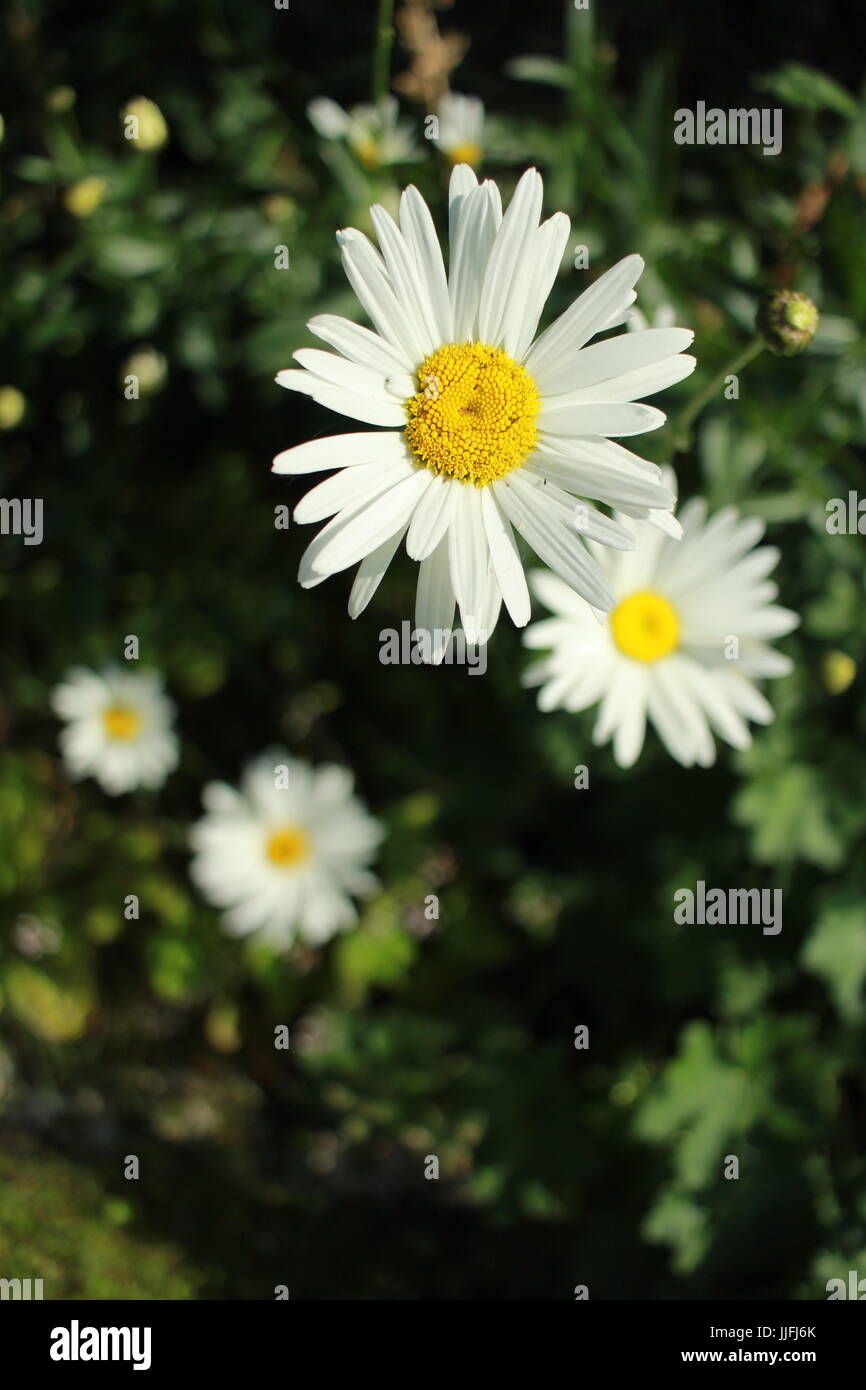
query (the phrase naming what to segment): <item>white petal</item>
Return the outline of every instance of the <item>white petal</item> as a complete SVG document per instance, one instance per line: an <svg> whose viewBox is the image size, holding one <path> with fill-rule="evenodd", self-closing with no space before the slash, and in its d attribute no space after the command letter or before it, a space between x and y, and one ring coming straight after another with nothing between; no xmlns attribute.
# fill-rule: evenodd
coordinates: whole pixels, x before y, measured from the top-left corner
<svg viewBox="0 0 866 1390"><path fill-rule="evenodd" d="M349 118L346 112L335 102L331 99L326 97L319 97L309 101L306 108L307 114L316 131L326 139L334 139L339 138L345 134L349 127Z"/></svg>
<svg viewBox="0 0 866 1390"><path fill-rule="evenodd" d="M677 355L690 345L694 336L690 330L675 328L663 330L648 330L641 332L628 332L582 349L575 355L567 354L556 364L533 375L546 398L565 393L567 398L562 404L585 398L588 388L597 387L593 400L621 399L608 396L605 388L608 383L613 384L620 377Z"/></svg>
<svg viewBox="0 0 866 1390"><path fill-rule="evenodd" d="M391 398L376 399L336 386L331 385L306 370L287 369L280 372L275 379L283 387L306 394L320 404L339 413L364 422L386 426L397 426L405 424L406 417L404 407Z"/></svg>
<svg viewBox="0 0 866 1390"><path fill-rule="evenodd" d="M456 342L472 341L478 336L477 313L480 294L486 266L502 219L500 196L496 184L488 180L467 194L461 202L454 236L451 242L449 272L449 290L453 313L454 338Z"/></svg>
<svg viewBox="0 0 866 1390"><path fill-rule="evenodd" d="M371 217L380 245L390 279L405 317L410 321L413 337L419 343L424 357L441 344L435 315L426 283L420 274L413 254L400 231L388 212L378 204L371 207Z"/></svg>
<svg viewBox="0 0 866 1390"><path fill-rule="evenodd" d="M400 228L414 258L418 276L426 282L427 292L433 309L437 336L440 343L449 343L453 336L451 307L447 280L441 250L432 217L422 196L414 186L410 186L403 193L400 204Z"/></svg>
<svg viewBox="0 0 866 1390"><path fill-rule="evenodd" d="M430 473L422 468L393 486L388 485L383 494L358 507L347 509L340 513L317 535L302 557L299 578L303 587L310 587L322 578L341 571L355 563L377 548L407 522L422 493L429 484Z"/></svg>
<svg viewBox="0 0 866 1390"><path fill-rule="evenodd" d="M526 466L528 470L541 474L568 491L581 496L617 506L624 504L639 507L670 508L673 504L673 494L667 491L657 479L594 449L592 440L578 440L574 452L566 453L541 442L536 453ZM584 444L588 447L581 453L580 446Z"/></svg>
<svg viewBox="0 0 866 1390"><path fill-rule="evenodd" d="M465 164L459 164L454 167L449 184L449 244L452 272L453 272L455 249L458 239L462 235L461 226L465 214L467 198L479 184L477 178L471 167Z"/></svg>
<svg viewBox="0 0 866 1390"><path fill-rule="evenodd" d="M352 362L339 355L312 348L295 350L293 358L314 376L331 385L344 388L356 394L369 395L392 404L385 388L385 374L375 369Z"/></svg>
<svg viewBox="0 0 866 1390"><path fill-rule="evenodd" d="M407 459L395 459L385 463L378 461L356 468L343 469L310 490L296 505L293 515L296 522L303 525L318 522L346 508L360 504L413 473L413 467Z"/></svg>
<svg viewBox="0 0 866 1390"><path fill-rule="evenodd" d="M510 307L505 334L505 349L520 362L532 341L546 302L560 268L571 225L567 215L559 212L541 226L536 234L530 258L530 274L525 301Z"/></svg>
<svg viewBox="0 0 866 1390"><path fill-rule="evenodd" d="M449 526L457 489L464 485L431 473L431 483L415 509L407 535L406 549L410 557L418 561L425 559L438 545Z"/></svg>
<svg viewBox="0 0 866 1390"><path fill-rule="evenodd" d="M450 575L448 537L444 536L434 551L420 563L416 593L415 622L416 628L430 633L432 641L432 659L434 664L440 664L447 648L454 621L455 597Z"/></svg>
<svg viewBox="0 0 866 1390"><path fill-rule="evenodd" d="M389 279L382 260L368 239L355 229L347 229L337 234L345 272L356 295L380 335L401 351L413 365L417 365L425 356L423 334L418 334L414 323L400 304Z"/></svg>
<svg viewBox="0 0 866 1390"><path fill-rule="evenodd" d="M608 611L615 605L615 597L602 570L589 555L577 536L569 533L556 509L545 505L540 489L527 493L518 471L493 485L497 502L501 505L518 532L544 561L578 593L597 608Z"/></svg>
<svg viewBox="0 0 866 1390"><path fill-rule="evenodd" d="M562 363L565 357L575 354L623 308L633 295L633 287L645 265L640 256L634 255L625 258L604 274L591 286L538 338L527 356L524 366L536 380L540 380L546 370L550 370Z"/></svg>
<svg viewBox="0 0 866 1390"><path fill-rule="evenodd" d="M375 431L343 434L316 439L283 451L274 458L272 468L274 473L297 475L361 465L380 460L385 461L408 456L402 431Z"/></svg>
<svg viewBox="0 0 866 1390"><path fill-rule="evenodd" d="M666 415L653 407L631 402L595 403L560 406L544 401L538 420L539 427L551 435L576 436L599 434L605 436L624 437L642 433L659 428L665 423Z"/></svg>
<svg viewBox="0 0 866 1390"><path fill-rule="evenodd" d="M493 568L508 612L516 626L523 627L529 620L531 613L530 597L524 570L510 522L499 507L491 488L483 488L481 495L481 509Z"/></svg>
<svg viewBox="0 0 866 1390"><path fill-rule="evenodd" d="M694 371L697 359L689 354L682 354L634 371L574 394L575 399L601 399L616 401L634 401L654 394L676 384L690 375Z"/></svg>
<svg viewBox="0 0 866 1390"><path fill-rule="evenodd" d="M354 621L364 610L374 595L388 567L405 532L405 525L364 558L359 566L350 594L348 604L349 615Z"/></svg>
<svg viewBox="0 0 866 1390"><path fill-rule="evenodd" d="M533 496L538 505L543 505L549 513L555 513L563 526L587 540L617 549L631 551L635 546L634 532L632 528L612 519L580 499L575 498L531 467L524 467L519 474L519 480L525 496Z"/></svg>
<svg viewBox="0 0 866 1390"><path fill-rule="evenodd" d="M455 500L451 523L448 534L450 571L464 631L469 642L475 641L487 586L490 563L490 554L482 519L480 490L470 484L462 484Z"/></svg>
<svg viewBox="0 0 866 1390"><path fill-rule="evenodd" d="M504 216L488 259L479 301L478 322L480 340L493 347L502 346L509 307L515 297L525 302L530 270L526 257L527 246L533 245L541 211L543 189L540 176L536 170L530 168L520 178L509 206Z"/></svg>
<svg viewBox="0 0 866 1390"><path fill-rule="evenodd" d="M317 316L307 322L307 328L349 360L379 371L386 377L399 372L412 372L413 362L404 350L387 341L369 329L339 316L326 314Z"/></svg>

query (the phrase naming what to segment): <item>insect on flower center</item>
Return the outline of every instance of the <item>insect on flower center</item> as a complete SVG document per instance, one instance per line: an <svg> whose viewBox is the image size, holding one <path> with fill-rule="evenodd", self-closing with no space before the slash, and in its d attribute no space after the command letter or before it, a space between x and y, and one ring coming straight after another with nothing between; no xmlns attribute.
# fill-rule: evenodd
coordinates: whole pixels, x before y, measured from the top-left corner
<svg viewBox="0 0 866 1390"><path fill-rule="evenodd" d="M269 836L266 847L266 854L270 862L280 868L293 868L307 860L310 855L310 841L306 831L299 827L288 825L274 830Z"/></svg>
<svg viewBox="0 0 866 1390"><path fill-rule="evenodd" d="M540 405L536 384L522 366L502 351L479 343L446 345L433 353L417 368L418 392L407 401L408 422L405 433L408 445L419 463L441 475L480 486L491 484L524 462L534 447L537 438L536 423Z"/></svg>
<svg viewBox="0 0 866 1390"><path fill-rule="evenodd" d="M666 599L649 590L635 594L619 603L613 610L610 617L613 638L620 651L637 661L652 663L670 654L679 646L680 621L673 607Z"/></svg>
<svg viewBox="0 0 866 1390"><path fill-rule="evenodd" d="M103 721L106 732L111 739L122 741L128 741L134 739L140 731L142 722L140 714L132 707L118 704L106 708L103 713Z"/></svg>

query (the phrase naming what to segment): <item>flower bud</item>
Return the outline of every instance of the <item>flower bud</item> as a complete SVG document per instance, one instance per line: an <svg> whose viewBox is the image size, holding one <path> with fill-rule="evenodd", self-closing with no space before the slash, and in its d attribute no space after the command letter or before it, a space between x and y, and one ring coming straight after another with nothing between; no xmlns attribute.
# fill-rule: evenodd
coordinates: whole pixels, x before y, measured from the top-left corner
<svg viewBox="0 0 866 1390"><path fill-rule="evenodd" d="M825 655L822 665L822 674L825 687L830 694L839 695L849 688L855 678L857 670L856 663L848 654L840 650L832 650Z"/></svg>
<svg viewBox="0 0 866 1390"><path fill-rule="evenodd" d="M782 290L768 297L759 308L755 325L771 351L779 355L792 356L804 350L815 335L819 322L819 313L813 302L804 294L789 290Z"/></svg>
<svg viewBox="0 0 866 1390"><path fill-rule="evenodd" d="M75 216L84 219L89 218L97 209L105 196L107 185L105 180L96 176L89 176L80 180L66 191L64 199L67 210Z"/></svg>
<svg viewBox="0 0 866 1390"><path fill-rule="evenodd" d="M121 118L125 137L135 144L140 151L155 151L160 149L168 140L168 128L160 108L146 97L140 96L129 101L121 113Z"/></svg>

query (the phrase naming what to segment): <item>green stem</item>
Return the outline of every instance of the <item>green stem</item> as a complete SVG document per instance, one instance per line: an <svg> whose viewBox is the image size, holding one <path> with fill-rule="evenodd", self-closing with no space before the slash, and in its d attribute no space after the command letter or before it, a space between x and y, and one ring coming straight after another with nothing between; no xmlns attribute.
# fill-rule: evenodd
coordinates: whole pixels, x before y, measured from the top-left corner
<svg viewBox="0 0 866 1390"><path fill-rule="evenodd" d="M729 376L738 374L742 369L758 356L765 346L763 339L755 338L714 376L705 388L696 395L682 410L673 424L673 442L672 457L688 448L691 442L691 428L705 406L714 398Z"/></svg>
<svg viewBox="0 0 866 1390"><path fill-rule="evenodd" d="M389 86L390 53L394 35L393 20L394 0L379 0L372 78L372 103L378 108L387 94Z"/></svg>

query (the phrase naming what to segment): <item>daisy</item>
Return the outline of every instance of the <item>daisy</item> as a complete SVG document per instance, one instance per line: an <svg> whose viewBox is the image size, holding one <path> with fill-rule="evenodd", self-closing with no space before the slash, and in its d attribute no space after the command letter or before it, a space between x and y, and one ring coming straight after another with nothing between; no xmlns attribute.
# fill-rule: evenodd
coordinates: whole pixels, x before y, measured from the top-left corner
<svg viewBox="0 0 866 1390"><path fill-rule="evenodd" d="M555 616L532 625L523 637L526 647L550 649L550 654L527 671L524 683L541 686L537 704L545 712L560 707L575 713L601 702L593 737L597 744L613 740L614 757L623 768L633 765L642 749L648 718L672 757L685 766L710 766L716 757L713 732L737 749L751 743L747 721L769 725L774 715L754 680L788 674L792 663L768 644L797 626L798 615L774 604L778 587L767 578L779 559L779 550L769 546L756 547L765 527L759 519L742 520L730 506L708 518L706 503L700 498L688 502L681 512L682 539L677 543L648 528L637 529L626 516L620 522L636 532L637 546L629 553L615 556L594 546L615 594L615 607L603 625L560 579L545 571L531 575L532 590ZM670 470L664 470L673 489L677 484Z"/></svg>
<svg viewBox="0 0 866 1390"><path fill-rule="evenodd" d="M453 165L464 163L470 166L477 166L482 161L483 152L484 105L479 98L449 93L442 98L437 114L439 132L435 142Z"/></svg>
<svg viewBox="0 0 866 1390"><path fill-rule="evenodd" d="M113 665L98 672L79 667L71 669L52 695L52 707L67 724L59 738L65 764L74 778L93 776L109 795L118 795L140 787L159 788L178 763L179 747L172 725L176 708L164 692L163 682L158 672L126 670Z"/></svg>
<svg viewBox="0 0 866 1390"><path fill-rule="evenodd" d="M379 106L359 105L347 112L330 98L318 97L307 104L307 115L319 135L328 140L344 140L362 165L369 170L417 159L419 155L409 123L400 120L398 102L393 96L387 96Z"/></svg>
<svg viewBox="0 0 866 1390"><path fill-rule="evenodd" d="M236 937L255 933L280 949L291 945L296 936L316 945L351 926L358 917L350 895L368 896L378 884L367 868L384 830L352 793L353 779L348 771L333 764L316 769L276 748L260 755L244 769L240 791L221 783L210 783L203 791L204 815L192 829L191 840L195 855L190 871L194 882L209 901L225 911L225 929Z"/></svg>
<svg viewBox="0 0 866 1390"><path fill-rule="evenodd" d="M539 226L543 182L535 169L525 172L503 217L496 183L479 184L470 167L457 165L450 184L450 263L447 277L429 209L414 186L401 194L399 227L381 206L370 212L382 253L357 229L338 232L345 273L374 326L372 330L332 315L316 316L307 327L336 351L304 349L294 354L301 368L280 372L276 381L358 421L389 428L316 439L277 455L274 472L298 475L340 469L302 498L293 515L302 524L331 518L302 557L298 580L307 589L360 562L348 606L353 618L367 606L403 538L410 557L420 562L415 618L418 629L442 633L451 629L456 601L467 641L484 641L494 628L502 601L518 627L529 621L530 601L514 530L580 595L604 611L615 599L604 570L583 543L587 539L625 550L634 547L633 531L575 497L590 498L678 533L671 516L674 498L655 467L611 439L638 434L664 424L663 412L635 401L686 377L696 364L682 352L693 336L681 328L622 333L589 347L591 337L625 321L644 262L632 254L603 275L536 339L536 328L568 242L570 219L560 212ZM438 642L432 658L440 661L447 644Z"/></svg>

